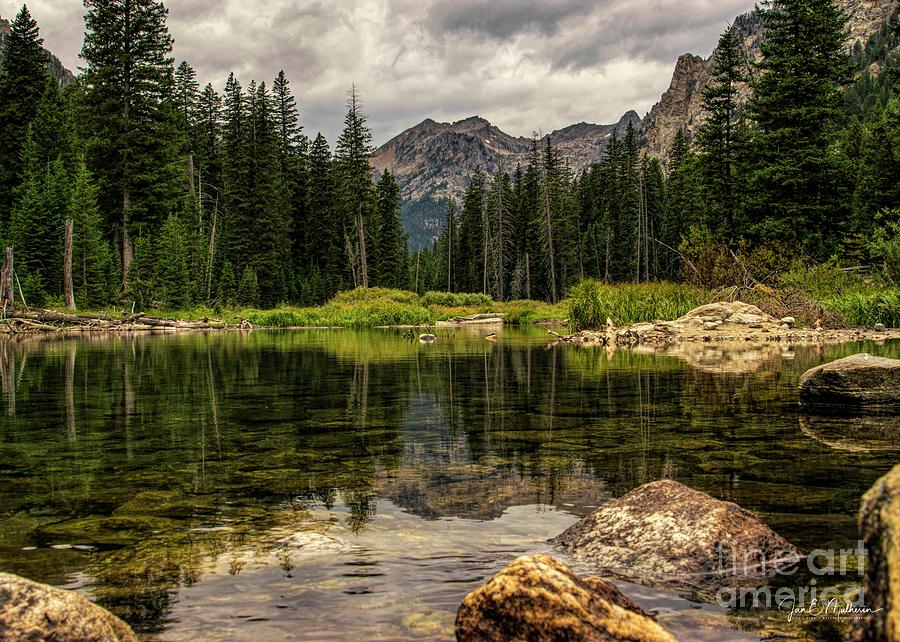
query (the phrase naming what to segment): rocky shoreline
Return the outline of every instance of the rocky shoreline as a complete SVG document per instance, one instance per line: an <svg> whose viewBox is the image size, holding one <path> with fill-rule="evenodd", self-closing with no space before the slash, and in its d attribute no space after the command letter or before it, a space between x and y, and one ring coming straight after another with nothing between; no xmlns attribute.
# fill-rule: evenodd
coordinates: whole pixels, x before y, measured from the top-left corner
<svg viewBox="0 0 900 642"><path fill-rule="evenodd" d="M752 305L737 301L713 303L699 307L675 321L657 321L637 323L617 329L609 318L605 328L581 331L568 336L556 335L559 341L573 344L631 348L642 346L647 347L670 348L685 343L712 344L726 348L738 348L747 344L814 345L834 345L858 341L883 341L900 339L900 329L887 328L881 325L873 327L826 327L819 323L813 328L799 328L793 317L775 318Z"/></svg>

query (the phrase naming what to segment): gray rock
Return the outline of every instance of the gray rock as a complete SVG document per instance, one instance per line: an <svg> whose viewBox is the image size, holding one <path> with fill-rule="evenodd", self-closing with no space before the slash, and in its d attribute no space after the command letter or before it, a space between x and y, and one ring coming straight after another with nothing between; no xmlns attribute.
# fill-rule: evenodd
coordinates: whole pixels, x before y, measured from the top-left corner
<svg viewBox="0 0 900 642"><path fill-rule="evenodd" d="M799 551L748 511L730 502L724 502L674 481L664 480L643 485L619 499L608 502L552 541L579 559L593 563L601 573L614 575L645 584L675 588L688 588L709 599L718 587L759 586L778 568L790 566L799 561Z"/></svg>
<svg viewBox="0 0 900 642"><path fill-rule="evenodd" d="M780 323L792 326L795 324L795 318L791 316L787 316L780 319Z"/></svg>
<svg viewBox="0 0 900 642"><path fill-rule="evenodd" d="M861 353L810 369L802 377L800 383L800 399L803 404L823 406L877 406L900 407L900 360L872 356L866 353Z"/></svg>
<svg viewBox="0 0 900 642"><path fill-rule="evenodd" d="M55 642L137 642L136 636L124 622L101 607L73 592L30 581L15 575L0 573L0 640L7 642L33 642L41 640L51 640Z"/></svg>

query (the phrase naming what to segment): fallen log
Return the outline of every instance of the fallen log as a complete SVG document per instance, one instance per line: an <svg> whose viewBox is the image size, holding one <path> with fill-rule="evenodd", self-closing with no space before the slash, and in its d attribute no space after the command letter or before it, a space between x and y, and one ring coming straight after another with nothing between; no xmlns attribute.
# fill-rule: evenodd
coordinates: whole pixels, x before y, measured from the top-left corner
<svg viewBox="0 0 900 642"><path fill-rule="evenodd" d="M9 332L15 333L30 332L55 332L71 330L92 331L142 331L164 329L202 330L207 329L226 329L230 326L223 321L205 318L201 321L182 320L146 317L142 312L117 318L101 314L71 314L48 310L28 310L10 309L3 320ZM243 325L240 327L249 327L249 324Z"/></svg>

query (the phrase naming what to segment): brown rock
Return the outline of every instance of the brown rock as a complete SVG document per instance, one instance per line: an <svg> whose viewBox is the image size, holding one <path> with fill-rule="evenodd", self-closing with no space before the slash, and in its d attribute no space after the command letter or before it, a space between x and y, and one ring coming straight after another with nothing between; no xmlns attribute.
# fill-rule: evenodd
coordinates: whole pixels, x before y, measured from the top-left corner
<svg viewBox="0 0 900 642"><path fill-rule="evenodd" d="M900 360L872 356L866 353L860 353L808 370L800 379L800 399L802 403L812 405L896 406L900 407Z"/></svg>
<svg viewBox="0 0 900 642"><path fill-rule="evenodd" d="M686 323L696 320L701 320L706 324L714 323L723 324L734 324L745 325L769 323L776 323L777 319L766 313L757 307L740 301L720 302L700 306L678 319L676 323Z"/></svg>
<svg viewBox="0 0 900 642"><path fill-rule="evenodd" d="M900 642L900 608L893 609L893 598L900 598L900 465L878 480L863 497L859 517L860 535L868 554L862 586L865 606L877 612L865 616L855 622L855 641L860 642Z"/></svg>
<svg viewBox="0 0 900 642"><path fill-rule="evenodd" d="M73 592L30 581L15 575L0 573L0 640L7 642L31 642L50 639L54 642L137 642L137 638L127 624L101 607Z"/></svg>
<svg viewBox="0 0 900 642"><path fill-rule="evenodd" d="M600 571L646 584L694 590L703 597L711 597L718 587L759 586L778 568L792 565L801 556L796 548L770 529L751 513L732 503L721 501L670 479L643 485L619 499L608 502L552 541L578 558L592 562Z"/></svg>
<svg viewBox="0 0 900 642"><path fill-rule="evenodd" d="M465 598L458 611L456 622L456 631L458 642L494 642L518 640L532 642L570 641L599 642L675 642L675 638L641 610L612 584L599 578L579 579L568 567L549 556L537 555L521 557Z"/></svg>

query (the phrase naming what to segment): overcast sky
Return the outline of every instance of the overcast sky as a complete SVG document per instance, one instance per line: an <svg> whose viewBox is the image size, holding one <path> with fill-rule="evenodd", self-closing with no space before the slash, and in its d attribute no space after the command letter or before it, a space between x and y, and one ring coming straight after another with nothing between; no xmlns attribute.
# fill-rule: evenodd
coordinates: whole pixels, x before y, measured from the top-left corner
<svg viewBox="0 0 900 642"><path fill-rule="evenodd" d="M360 91L377 145L427 117L446 122L478 114L512 135L528 135L535 130L550 131L576 122L611 123L631 108L643 116L668 86L675 60L684 51L709 56L720 33L734 16L752 9L753 0L169 0L169 27L175 39L175 60L187 59L196 69L200 80L221 89L229 71L234 71L245 87L252 78L269 82L283 67L302 106L302 122L308 135L321 130L332 144L341 129L346 91L354 81ZM41 29L47 47L71 69L78 67L83 29L83 5L77 0L31 0L28 4ZM0 16L11 19L21 5L21 0L0 0Z"/></svg>

